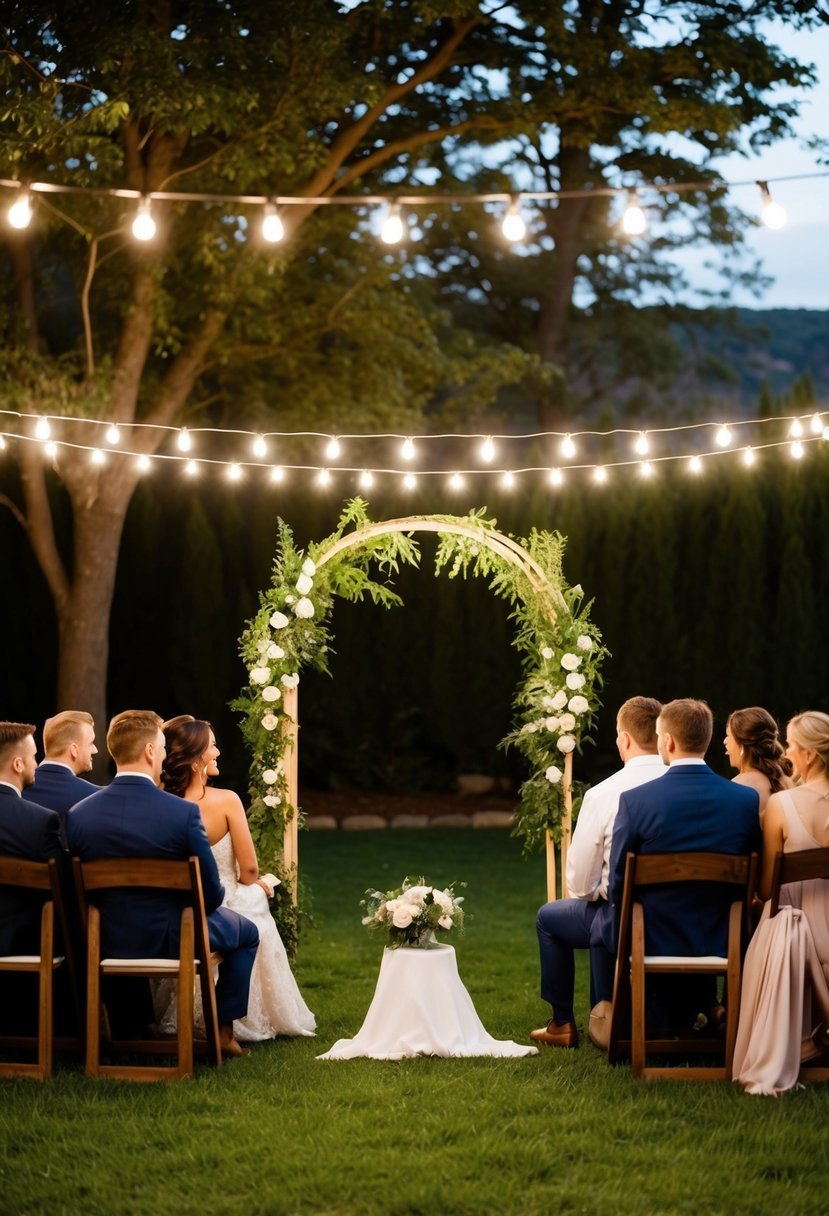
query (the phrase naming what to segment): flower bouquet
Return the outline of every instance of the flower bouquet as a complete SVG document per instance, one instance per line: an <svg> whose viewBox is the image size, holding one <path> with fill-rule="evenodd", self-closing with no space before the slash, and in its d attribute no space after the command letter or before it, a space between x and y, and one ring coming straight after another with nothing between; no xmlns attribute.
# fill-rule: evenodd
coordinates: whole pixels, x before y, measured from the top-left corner
<svg viewBox="0 0 829 1216"><path fill-rule="evenodd" d="M383 893L370 889L361 904L365 912L361 922L372 931L385 933L387 946L393 949L403 946L425 948L438 944L436 937L437 932L462 931L464 915L462 907L463 897L455 895L454 884L442 890L427 885L423 876L415 880L407 876L399 888Z"/></svg>

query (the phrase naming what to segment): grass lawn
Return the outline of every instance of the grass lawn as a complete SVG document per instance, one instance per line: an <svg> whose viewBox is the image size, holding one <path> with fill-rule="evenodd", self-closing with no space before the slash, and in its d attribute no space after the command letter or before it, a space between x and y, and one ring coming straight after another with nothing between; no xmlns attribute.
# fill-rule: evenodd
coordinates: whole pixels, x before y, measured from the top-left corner
<svg viewBox="0 0 829 1216"><path fill-rule="evenodd" d="M752 1097L725 1083L634 1083L626 1066L611 1069L588 1041L576 1052L545 1048L537 1058L322 1062L314 1059L338 1038L356 1034L373 994L382 945L361 927L359 901L368 886L395 887L406 874L423 874L433 883L466 880L467 934L455 942L460 972L486 1028L497 1037L522 1040L549 1015L539 997L534 914L544 895L543 860L522 860L518 843L499 830L306 834L301 841L302 870L312 889L315 924L301 943L297 977L318 1020L318 1038L256 1045L250 1057L213 1071L201 1065L193 1081L173 1086L86 1081L77 1065L63 1063L49 1084L0 1080L0 1213L6 1214L280 1214L483 1214L703 1213L800 1214L829 1212L829 1087L817 1085L776 1100ZM579 968L579 1022L584 1029L588 1005L585 958Z"/></svg>

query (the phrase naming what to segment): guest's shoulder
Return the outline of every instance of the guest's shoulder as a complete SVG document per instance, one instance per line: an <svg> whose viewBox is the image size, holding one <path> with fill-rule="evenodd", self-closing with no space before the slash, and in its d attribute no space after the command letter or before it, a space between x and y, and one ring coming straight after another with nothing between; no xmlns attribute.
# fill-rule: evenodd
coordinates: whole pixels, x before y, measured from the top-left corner
<svg viewBox="0 0 829 1216"><path fill-rule="evenodd" d="M21 797L19 803L20 809L30 816L40 820L44 823L55 821L60 822L60 818L57 812L44 806L33 799Z"/></svg>

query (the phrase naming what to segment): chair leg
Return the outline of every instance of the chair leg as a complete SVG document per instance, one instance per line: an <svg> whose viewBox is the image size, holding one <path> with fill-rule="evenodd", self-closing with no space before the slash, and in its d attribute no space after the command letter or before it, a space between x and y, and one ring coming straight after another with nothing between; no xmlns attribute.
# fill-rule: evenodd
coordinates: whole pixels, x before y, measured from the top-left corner
<svg viewBox="0 0 829 1216"><path fill-rule="evenodd" d="M100 968L100 913L96 907L90 906L88 915L87 974L86 1045L86 1059L85 1074L92 1077L100 1075L101 999Z"/></svg>
<svg viewBox="0 0 829 1216"><path fill-rule="evenodd" d="M632 1076L642 1078L645 1063L645 986L644 963L644 919L641 905L635 903L632 912L631 973L631 1056Z"/></svg>
<svg viewBox="0 0 829 1216"><path fill-rule="evenodd" d="M54 904L49 900L42 909L41 949L38 990L39 1003L38 1014L38 1062L40 1079L48 1079L52 1072L53 1044L53 970L54 942Z"/></svg>
<svg viewBox="0 0 829 1216"><path fill-rule="evenodd" d="M192 908L186 908L182 914L180 941L180 963L177 986L177 1021L178 1057L177 1076L182 1079L192 1076L193 1071L194 1005L195 972L194 959L194 936L193 913Z"/></svg>

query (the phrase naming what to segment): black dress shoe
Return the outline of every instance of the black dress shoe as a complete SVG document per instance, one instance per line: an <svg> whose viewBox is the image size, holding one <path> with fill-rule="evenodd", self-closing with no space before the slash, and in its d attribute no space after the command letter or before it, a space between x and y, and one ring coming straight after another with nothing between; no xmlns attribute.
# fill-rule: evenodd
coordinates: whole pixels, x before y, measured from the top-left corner
<svg viewBox="0 0 829 1216"><path fill-rule="evenodd" d="M558 1046L568 1048L576 1048L578 1044L578 1032L575 1023L569 1022L560 1025L551 1018L546 1027L532 1031L529 1036L532 1041L551 1046Z"/></svg>

